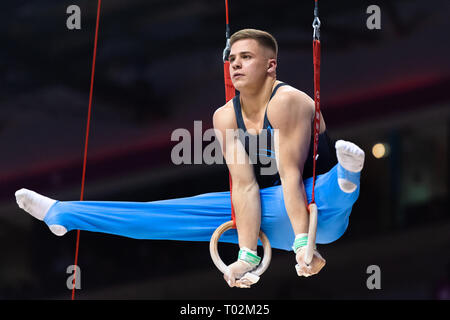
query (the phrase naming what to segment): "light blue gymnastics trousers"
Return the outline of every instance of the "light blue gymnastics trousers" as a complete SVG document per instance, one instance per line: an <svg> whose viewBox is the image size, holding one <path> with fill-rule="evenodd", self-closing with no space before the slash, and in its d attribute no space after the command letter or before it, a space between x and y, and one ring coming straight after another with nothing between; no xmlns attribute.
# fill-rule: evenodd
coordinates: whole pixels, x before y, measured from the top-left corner
<svg viewBox="0 0 450 320"><path fill-rule="evenodd" d="M208 193L190 197L146 202L94 201L58 201L49 209L43 221L48 225L63 225L68 231L77 230L106 233L137 239L200 241L210 241L211 236L218 226L231 219L231 210L230 191ZM319 245L333 242L342 236L347 228L352 207L359 195L360 183L360 174L347 171L338 163L328 172L316 177L315 201L318 208L318 221L316 241ZM261 229L268 237L272 247L291 251L295 236L285 208L282 185L260 189L261 207ZM357 189L351 193L346 193L341 190L338 184L338 177L344 177L357 185ZM233 229L224 233L220 239L221 242L238 243L237 231ZM312 177L304 181L308 204L311 200Z"/></svg>

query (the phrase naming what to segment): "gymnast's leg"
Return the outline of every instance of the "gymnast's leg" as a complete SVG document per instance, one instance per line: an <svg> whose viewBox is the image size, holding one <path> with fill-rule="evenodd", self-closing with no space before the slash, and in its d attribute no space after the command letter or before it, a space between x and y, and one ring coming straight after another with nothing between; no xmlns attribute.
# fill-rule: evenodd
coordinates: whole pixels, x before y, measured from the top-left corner
<svg viewBox="0 0 450 320"><path fill-rule="evenodd" d="M195 237L207 242L217 226L228 220L231 210L229 192L209 193L193 197L147 202L127 202L57 201L26 189L22 189L16 192L16 200L19 206L36 218L44 221L55 234L62 235L71 230L83 230L116 234L134 238L147 239L172 239L169 237L186 237L187 229L191 240ZM328 173L318 176L316 182L316 201L319 211L319 219L317 237L317 243L329 243L340 237L347 225L352 206L358 197L359 187L359 177L364 161L364 152L352 143L340 140L336 144L336 150L339 163ZM276 199L283 195L278 191L274 193L269 188L261 193L261 200L263 204L263 225L278 225L275 229L279 230L281 221L285 225L285 210L276 206ZM285 248L286 237L290 237L286 229L282 236L275 231L272 236L275 243L279 243L279 248ZM311 201L312 179L308 179L305 183L305 190L309 201ZM226 236L222 241L227 241ZM180 222L180 226L174 222Z"/></svg>
<svg viewBox="0 0 450 320"><path fill-rule="evenodd" d="M351 193L354 192L359 184L359 174L363 168L365 155L363 150L353 143L341 140L338 140L335 145L337 158L340 165L344 170L339 170L338 183L341 190L347 193Z"/></svg>
<svg viewBox="0 0 450 320"><path fill-rule="evenodd" d="M58 201L48 198L33 191L24 188L16 192L16 200L19 206L36 218L45 222L53 233L60 236L71 230L80 230L113 234L138 239L184 240L193 241L209 241L212 234L218 226L229 219L231 210L230 197L229 192L214 192L191 197L147 202L91 201ZM236 243L237 238L234 232L227 232L221 241Z"/></svg>
<svg viewBox="0 0 450 320"><path fill-rule="evenodd" d="M359 195L360 173L364 164L364 151L354 144L350 142L339 140L335 145L338 164L325 174L318 176L316 180L315 195L315 202L318 208L318 220L316 238L316 243L330 243L340 238L347 228L352 207ZM313 261L310 267L304 263L305 251L308 234L301 234L295 236L293 248L296 255L298 275L309 276L318 273L325 264L325 261L315 249ZM307 179L304 183L307 196L309 202L311 201L312 189L312 179Z"/></svg>
<svg viewBox="0 0 450 320"><path fill-rule="evenodd" d="M336 142L336 152L338 164L325 174L318 176L316 180L315 201L319 211L319 217L316 243L329 243L334 241L340 237L347 227L349 217L351 210L359 195L360 176L364 163L365 156L364 151L354 144L350 142L340 140ZM308 179L305 183L305 189L309 203L311 201L312 187L312 179Z"/></svg>

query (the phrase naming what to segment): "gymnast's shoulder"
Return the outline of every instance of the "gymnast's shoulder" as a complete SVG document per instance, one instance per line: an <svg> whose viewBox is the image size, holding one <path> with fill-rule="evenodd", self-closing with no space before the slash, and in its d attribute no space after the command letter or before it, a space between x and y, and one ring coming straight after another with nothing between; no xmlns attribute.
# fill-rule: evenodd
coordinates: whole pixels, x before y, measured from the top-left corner
<svg viewBox="0 0 450 320"><path fill-rule="evenodd" d="M314 100L309 97L306 93L291 86L287 85L279 88L268 107L267 112L268 117L271 119L286 118L285 120L298 118L296 116L312 116L314 112Z"/></svg>
<svg viewBox="0 0 450 320"><path fill-rule="evenodd" d="M294 105L298 107L302 107L309 106L315 102L309 95L302 91L290 85L281 86L273 97L272 102L279 104L288 105L286 106Z"/></svg>
<svg viewBox="0 0 450 320"><path fill-rule="evenodd" d="M214 114L213 115L213 122L214 128L220 129L221 128L237 128L237 123L232 100L230 100L224 105L215 110Z"/></svg>

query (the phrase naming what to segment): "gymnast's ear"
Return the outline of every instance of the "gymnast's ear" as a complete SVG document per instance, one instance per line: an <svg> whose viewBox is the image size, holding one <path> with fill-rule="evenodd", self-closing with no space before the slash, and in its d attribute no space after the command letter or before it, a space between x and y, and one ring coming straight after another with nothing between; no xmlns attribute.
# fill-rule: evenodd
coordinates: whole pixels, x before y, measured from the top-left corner
<svg viewBox="0 0 450 320"><path fill-rule="evenodd" d="M267 68L268 73L272 73L276 72L277 62L277 60L273 58L269 58L271 59L268 59L268 70Z"/></svg>

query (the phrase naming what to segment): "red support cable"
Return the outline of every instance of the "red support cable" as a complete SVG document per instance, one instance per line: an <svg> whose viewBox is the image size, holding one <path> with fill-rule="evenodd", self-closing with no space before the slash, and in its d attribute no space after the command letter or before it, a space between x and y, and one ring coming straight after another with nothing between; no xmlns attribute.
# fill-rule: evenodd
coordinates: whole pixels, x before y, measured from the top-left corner
<svg viewBox="0 0 450 320"><path fill-rule="evenodd" d="M229 68L230 64L229 61L225 61L224 64L224 76L225 90L225 94L226 102L227 102L232 99L235 95L235 89L232 83L230 75ZM233 222L233 228L236 228L236 224L235 213L232 201L232 180L230 172L229 175L229 184L230 190L231 212L231 218Z"/></svg>
<svg viewBox="0 0 450 320"><path fill-rule="evenodd" d="M229 13L228 6L229 8L228 4L228 0L225 0L226 16L226 23L228 26L229 22Z"/></svg>
<svg viewBox="0 0 450 320"><path fill-rule="evenodd" d="M314 74L314 98L315 104L314 127L314 137L313 160L313 177L312 198L311 203L315 203L315 191L316 169L316 164L319 139L320 127L320 40L313 40L313 52Z"/></svg>
<svg viewBox="0 0 450 320"><path fill-rule="evenodd" d="M230 73L230 64L228 60L228 56L230 48L229 47L229 40L230 34L229 23L229 19L228 0L225 0L226 22L226 47L224 51L223 59L224 67L224 74L225 94L225 98L226 102L230 101L235 95L235 89L232 83ZM230 196L231 206L231 218L233 222L233 228L237 228L236 227L235 213L232 201L232 180L230 172L229 175Z"/></svg>
<svg viewBox="0 0 450 320"><path fill-rule="evenodd" d="M90 85L89 102L87 121L84 152L83 165L81 188L80 201L83 201L84 197L85 178L86 172L87 156L89 136L90 123L92 106L93 94L93 90L97 49L98 35L100 15L101 1L102 0L98 0L97 13L96 27L95 31L94 48L92 65ZM80 234L80 230L77 230L76 247L75 254L73 284L71 300L75 299L76 273L78 262L79 246Z"/></svg>
<svg viewBox="0 0 450 320"><path fill-rule="evenodd" d="M229 61L225 61L224 64L224 76L225 90L225 94L226 102L234 98L235 94L235 89L231 79L230 72L230 65Z"/></svg>
<svg viewBox="0 0 450 320"><path fill-rule="evenodd" d="M315 203L315 191L316 169L316 164L320 130L320 35L319 31L320 27L320 21L318 15L318 0L315 0L314 14L313 29L314 29L313 36L313 54L314 76L314 96L315 108L314 121L313 158L313 177L312 196L311 203Z"/></svg>

